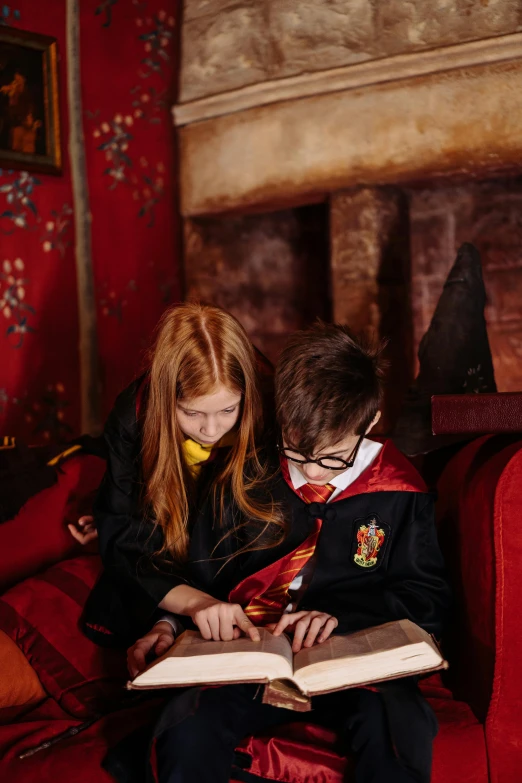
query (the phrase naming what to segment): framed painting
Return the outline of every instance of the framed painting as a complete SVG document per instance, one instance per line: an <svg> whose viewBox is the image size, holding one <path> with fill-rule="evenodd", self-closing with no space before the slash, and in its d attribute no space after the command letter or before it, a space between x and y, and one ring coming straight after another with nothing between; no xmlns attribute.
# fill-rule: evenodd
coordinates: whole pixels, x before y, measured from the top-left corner
<svg viewBox="0 0 522 783"><path fill-rule="evenodd" d="M56 39L6 27L0 27L0 168L16 169L55 174L61 174L61 158Z"/></svg>

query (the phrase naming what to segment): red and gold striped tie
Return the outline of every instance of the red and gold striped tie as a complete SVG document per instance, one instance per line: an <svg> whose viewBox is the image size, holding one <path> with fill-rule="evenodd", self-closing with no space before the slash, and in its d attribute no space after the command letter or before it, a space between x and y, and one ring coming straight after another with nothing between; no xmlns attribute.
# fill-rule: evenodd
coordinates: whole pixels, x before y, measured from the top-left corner
<svg viewBox="0 0 522 783"><path fill-rule="evenodd" d="M334 485L328 484L323 486L308 484L308 483L298 488L297 492L307 504L316 503L325 503L328 501L335 489Z"/></svg>
<svg viewBox="0 0 522 783"><path fill-rule="evenodd" d="M253 597L244 610L248 617L257 625L262 625L278 621L289 602L288 592L291 584L295 578L314 554L322 523L322 519L316 519L314 530L308 538L295 551L290 558L283 561L283 570L279 572L268 589L259 596ZM306 484L295 491L307 504L318 503L326 503L335 489L332 485L328 484L321 486Z"/></svg>

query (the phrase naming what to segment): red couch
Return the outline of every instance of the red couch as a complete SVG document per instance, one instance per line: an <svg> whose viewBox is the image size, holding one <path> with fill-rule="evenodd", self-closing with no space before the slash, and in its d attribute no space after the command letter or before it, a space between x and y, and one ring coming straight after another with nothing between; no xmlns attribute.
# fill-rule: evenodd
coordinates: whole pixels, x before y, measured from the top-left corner
<svg viewBox="0 0 522 783"><path fill-rule="evenodd" d="M451 668L446 681L435 675L424 681L423 689L437 713L440 729L434 748L433 783L517 783L522 780L522 731L517 722L522 702L522 674L518 665L521 634L517 624L518 590L522 588L522 578L517 567L519 537L522 544L522 438L491 436L477 439L462 449L448 464L438 483L440 496L438 506L441 539L455 587L457 620L446 641ZM113 779L99 766L107 749L135 727L148 721L158 706L155 702L111 714L96 721L83 732L20 761L18 754L118 705L124 677L124 654L95 647L79 631L78 622L86 595L100 568L97 556L80 553L36 574L35 543L30 536L25 543L29 565L19 582L0 597L0 628L18 643L37 672L48 696L42 703L12 720L0 710L0 769L2 779L28 783L49 779L79 783L108 783ZM332 750L333 735L312 725L294 724L272 736L249 738L241 746L248 773L236 771L236 779L255 780L261 778L289 783L303 783L312 779L322 783L341 783L348 763ZM39 495L16 524L29 524L29 516L46 507L48 517L38 522L62 530L66 504L51 504L52 488ZM56 549L57 558L68 540L59 536L62 549ZM5 549L0 525L0 552ZM44 565L49 564L50 552L46 552Z"/></svg>

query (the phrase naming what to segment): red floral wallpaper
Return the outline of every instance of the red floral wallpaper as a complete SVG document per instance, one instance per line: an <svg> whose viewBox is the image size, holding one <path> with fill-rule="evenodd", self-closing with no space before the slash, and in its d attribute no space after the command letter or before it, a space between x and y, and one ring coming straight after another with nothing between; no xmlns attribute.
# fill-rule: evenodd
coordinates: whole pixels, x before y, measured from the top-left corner
<svg viewBox="0 0 522 783"><path fill-rule="evenodd" d="M81 4L82 59L81 63L88 178L92 215L92 248L96 290L98 294L98 332L106 412L119 390L133 377L152 330L166 304L179 296L176 256L177 227L173 194L173 136L169 109L172 102L174 42L176 21L173 0L124 0L94 1Z"/></svg>
<svg viewBox="0 0 522 783"><path fill-rule="evenodd" d="M117 393L137 372L154 326L166 304L180 297L177 255L178 229L175 200L174 147L170 114L175 78L176 0L82 0L80 36L82 100L93 266L97 307L97 327L103 416L108 412ZM69 123L66 84L66 0L47 0L46 4L20 0L13 5L0 7L0 23L57 37L60 56L60 92L63 174L57 177L2 170L0 179L0 434L17 435L32 442L63 438L80 433L79 335L74 240L74 204L68 155Z"/></svg>

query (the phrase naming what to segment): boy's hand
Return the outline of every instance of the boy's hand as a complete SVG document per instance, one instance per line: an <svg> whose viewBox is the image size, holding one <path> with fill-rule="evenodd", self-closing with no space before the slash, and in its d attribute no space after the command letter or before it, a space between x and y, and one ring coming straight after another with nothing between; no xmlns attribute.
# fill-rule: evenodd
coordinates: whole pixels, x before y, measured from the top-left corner
<svg viewBox="0 0 522 783"><path fill-rule="evenodd" d="M175 639L173 629L169 622L161 621L156 623L150 632L140 639L131 647L127 650L127 662L129 673L133 679L147 666L146 657L152 650L157 657L162 654L173 645Z"/></svg>
<svg viewBox="0 0 522 783"><path fill-rule="evenodd" d="M243 634L249 636L251 640L256 642L260 641L260 635L258 630L251 622L244 612L239 604L233 604L219 601L207 595L191 607L190 615L205 640L230 641L238 638Z"/></svg>
<svg viewBox="0 0 522 783"><path fill-rule="evenodd" d="M267 626L272 632L274 636L279 636L285 631L294 631L294 636L292 646L292 651L296 653L300 651L302 647L309 648L315 643L322 643L329 637L338 624L338 620L333 616L323 612L315 611L298 611L298 612L283 614L277 624Z"/></svg>
<svg viewBox="0 0 522 783"><path fill-rule="evenodd" d="M98 537L97 530L92 516L81 516L75 524L68 524L68 527L71 534L79 543L85 546Z"/></svg>

